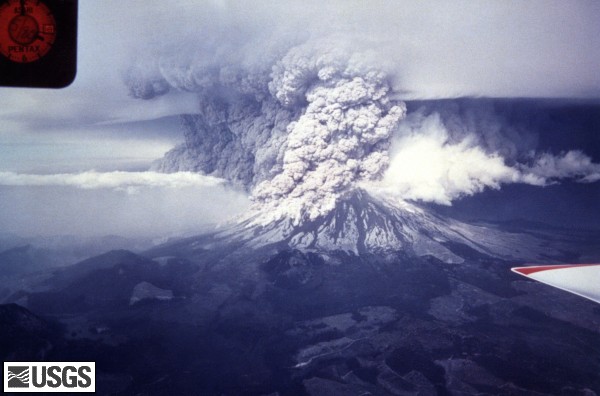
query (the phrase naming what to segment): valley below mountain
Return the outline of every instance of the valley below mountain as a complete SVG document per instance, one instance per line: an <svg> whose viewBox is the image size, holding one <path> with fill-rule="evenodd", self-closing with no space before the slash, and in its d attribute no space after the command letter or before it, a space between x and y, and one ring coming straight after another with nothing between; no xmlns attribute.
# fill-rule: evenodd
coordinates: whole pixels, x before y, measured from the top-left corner
<svg viewBox="0 0 600 396"><path fill-rule="evenodd" d="M531 262L600 260L599 232L565 230L534 224L466 224L416 206L396 207L360 191L341 201L329 215L298 225L283 221L268 223L255 213L199 236L172 241L139 253L116 249L69 266L25 275L33 280L4 299L0 319L3 334L14 334L20 342L7 342L1 353L4 360L95 360L99 394L332 395L460 395L483 394L520 395L593 395L600 391L600 308L592 302L512 274L509 268Z"/></svg>

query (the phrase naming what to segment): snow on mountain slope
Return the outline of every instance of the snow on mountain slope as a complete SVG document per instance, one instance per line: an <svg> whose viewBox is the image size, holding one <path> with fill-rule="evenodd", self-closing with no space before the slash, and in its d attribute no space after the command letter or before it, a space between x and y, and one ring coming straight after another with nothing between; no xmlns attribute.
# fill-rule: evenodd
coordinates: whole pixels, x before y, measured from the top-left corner
<svg viewBox="0 0 600 396"><path fill-rule="evenodd" d="M290 248L321 253L344 251L351 254L380 253L400 251L417 256L433 256L444 262L458 264L465 259L451 247L455 244L464 245L482 254L509 260L545 260L563 253L559 244L550 245L549 240L526 232L509 232L490 225L472 225L439 215L413 204L373 196L362 190L356 190L339 200L333 210L313 220L308 219L298 224L290 218L273 219L269 213L254 210L219 228L208 237L193 239L193 249L214 249L218 247L235 245L253 249L271 245L281 248Z"/></svg>

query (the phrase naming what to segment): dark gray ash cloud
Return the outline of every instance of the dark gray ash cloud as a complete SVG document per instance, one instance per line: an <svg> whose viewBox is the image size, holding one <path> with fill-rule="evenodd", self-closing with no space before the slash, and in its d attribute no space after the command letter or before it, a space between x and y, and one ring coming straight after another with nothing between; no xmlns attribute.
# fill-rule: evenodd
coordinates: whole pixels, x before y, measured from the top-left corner
<svg viewBox="0 0 600 396"><path fill-rule="evenodd" d="M206 41L176 40L177 45L156 45L153 55L136 60L125 77L132 95L144 99L153 98L173 89L197 94L199 104L196 112L183 116L186 142L167 153L153 168L165 172L189 170L225 178L249 191L256 204L275 218L285 216L298 220L315 218L332 208L340 197L357 186L392 192L400 198L449 204L455 199L509 183L524 183L543 186L566 177L588 182L594 181L599 168L582 152L536 153L536 136L526 130L508 127L492 110L479 106L456 108L451 104L430 108L407 116L403 99L476 95L501 96L564 96L597 95L600 79L589 69L600 60L599 52L586 41L598 28L588 20L590 13L600 13L600 8L582 1L570 7L557 2L501 5L493 3L480 8L468 3L425 2L420 4L377 2L368 6L352 2L294 8L295 13L275 3L263 2L251 11L238 4L225 2L215 22L203 20L196 31ZM580 23L557 32L555 22L566 18ZM512 27L496 31L497 24ZM578 41L582 48L570 46Z"/></svg>

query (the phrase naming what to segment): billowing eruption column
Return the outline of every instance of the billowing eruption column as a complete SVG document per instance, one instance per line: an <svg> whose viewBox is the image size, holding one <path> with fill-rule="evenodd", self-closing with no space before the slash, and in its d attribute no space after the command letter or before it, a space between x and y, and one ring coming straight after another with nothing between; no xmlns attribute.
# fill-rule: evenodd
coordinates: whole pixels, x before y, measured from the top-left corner
<svg viewBox="0 0 600 396"><path fill-rule="evenodd" d="M242 58L220 62L208 57L179 64L160 61L151 66L139 65L130 71L128 81L132 95L145 98L164 93L166 85L199 93L199 108L197 114L183 116L185 143L169 152L154 168L163 172L196 171L225 178L251 192L256 208L267 213L272 220L285 217L297 222L316 218L332 209L339 197L360 182L379 178L389 163L388 152L393 131L406 113L405 104L394 99L387 73L369 62L370 56L329 39L307 42L270 55L270 62L251 62Z"/></svg>

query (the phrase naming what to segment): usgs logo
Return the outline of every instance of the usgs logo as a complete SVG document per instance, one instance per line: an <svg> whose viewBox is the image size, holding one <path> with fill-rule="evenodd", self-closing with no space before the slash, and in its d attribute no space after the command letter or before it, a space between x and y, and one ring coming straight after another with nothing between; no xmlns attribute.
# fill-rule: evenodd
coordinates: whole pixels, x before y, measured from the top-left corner
<svg viewBox="0 0 600 396"><path fill-rule="evenodd" d="M15 392L95 392L95 362L4 362L4 393Z"/></svg>

